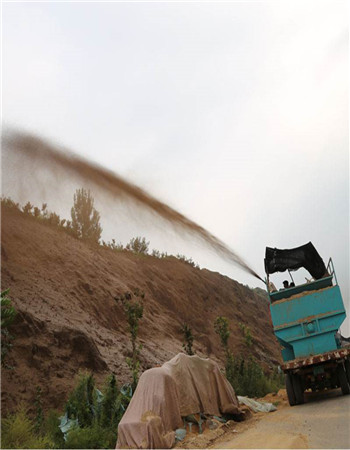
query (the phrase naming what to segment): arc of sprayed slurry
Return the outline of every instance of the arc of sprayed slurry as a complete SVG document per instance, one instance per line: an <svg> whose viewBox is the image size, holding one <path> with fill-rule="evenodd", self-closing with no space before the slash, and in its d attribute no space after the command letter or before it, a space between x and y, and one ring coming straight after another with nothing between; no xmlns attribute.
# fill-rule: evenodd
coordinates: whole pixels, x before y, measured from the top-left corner
<svg viewBox="0 0 350 450"><path fill-rule="evenodd" d="M265 281L239 256L220 240L205 229L169 206L153 197L143 190L110 171L102 167L81 158L71 152L61 151L42 139L34 136L20 133L16 133L5 137L6 144L14 150L19 152L35 161L37 165L45 167L48 163L60 166L64 169L74 173L79 176L93 183L107 192L116 196L125 196L134 201L139 203L144 207L149 209L171 223L177 225L198 236L213 248L219 255L241 267L244 270L265 283Z"/></svg>

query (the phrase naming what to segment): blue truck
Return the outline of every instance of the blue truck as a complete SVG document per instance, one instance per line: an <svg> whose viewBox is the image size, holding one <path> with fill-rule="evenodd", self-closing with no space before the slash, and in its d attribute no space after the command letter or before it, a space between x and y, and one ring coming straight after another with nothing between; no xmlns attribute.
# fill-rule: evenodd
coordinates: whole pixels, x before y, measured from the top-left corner
<svg viewBox="0 0 350 450"><path fill-rule="evenodd" d="M283 362L281 368L285 374L286 388L290 406L304 403L304 393L308 390L317 391L328 389L340 388L344 396L350 393L350 346L339 332L339 328L345 319L346 314L340 289L337 280L332 260L330 258L327 268L313 245L309 243L300 247L286 250L267 247L265 257L266 285L269 298L271 317L275 336L280 344ZM270 280L271 273L288 271L292 281L285 280L283 289L277 290ZM291 272L303 267L313 276L305 284L295 285Z"/></svg>

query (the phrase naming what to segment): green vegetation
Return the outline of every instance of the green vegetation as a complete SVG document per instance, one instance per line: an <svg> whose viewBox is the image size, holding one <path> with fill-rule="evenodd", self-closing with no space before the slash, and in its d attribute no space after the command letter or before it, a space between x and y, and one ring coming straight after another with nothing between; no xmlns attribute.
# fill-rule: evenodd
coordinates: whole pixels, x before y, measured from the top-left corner
<svg viewBox="0 0 350 450"><path fill-rule="evenodd" d="M230 335L229 324L228 319L223 316L218 316L214 323L214 328L215 332L219 335L222 347L223 347L225 355L225 373L226 377L232 384L233 376L233 368L234 360L233 355L228 345L228 340Z"/></svg>
<svg viewBox="0 0 350 450"><path fill-rule="evenodd" d="M226 317L222 316L218 316L215 321L214 323L214 327L215 331L219 336L221 341L221 343L226 353L228 350L228 340L230 335L228 319Z"/></svg>
<svg viewBox="0 0 350 450"><path fill-rule="evenodd" d="M147 242L145 237L135 237L137 238L132 238L126 246L126 250L132 251L133 253L138 254L147 255L148 253L150 241Z"/></svg>
<svg viewBox="0 0 350 450"><path fill-rule="evenodd" d="M222 347L225 353L225 373L226 377L233 387L237 395L252 397L264 397L267 393L276 391L284 386L284 382L283 375L279 374L276 369L271 375L266 375L258 363L252 355L239 355L235 357L229 348L228 343L230 332L228 318L220 316L215 319L214 326L215 332L219 335ZM252 345L252 339L249 327L240 322L239 326L243 333L245 342L249 349Z"/></svg>
<svg viewBox="0 0 350 450"><path fill-rule="evenodd" d="M276 371L271 375L267 376L262 369L256 360L251 355L247 357L240 356L233 358L232 365L230 382L234 388L237 395L241 395L251 397L262 397L271 392L277 392L280 388L284 386L284 380L280 377Z"/></svg>
<svg viewBox="0 0 350 450"><path fill-rule="evenodd" d="M100 239L102 231L100 224L100 215L94 207L94 200L89 190L82 189L77 189L74 195L74 204L71 209L72 227L73 234L82 239L98 243Z"/></svg>
<svg viewBox="0 0 350 450"><path fill-rule="evenodd" d="M107 377L102 394L95 386L95 381L92 374L81 374L76 387L70 396L65 408L68 419L77 421L77 425L72 427L68 432L66 439L65 448L114 448L117 438L117 432L118 424L130 399L120 393L118 387L115 376L113 374Z"/></svg>
<svg viewBox="0 0 350 450"><path fill-rule="evenodd" d="M21 211L21 208L19 203L15 202L9 197L1 197L1 205L2 205L9 208L15 209L19 211Z"/></svg>
<svg viewBox="0 0 350 450"><path fill-rule="evenodd" d="M114 251L118 251L119 252L124 250L124 247L122 243L116 243L115 239L111 239L113 240L106 242L102 240L102 246L108 248L109 248Z"/></svg>
<svg viewBox="0 0 350 450"><path fill-rule="evenodd" d="M119 421L122 419L123 411L130 401L127 397L120 394L115 376L112 373L107 379L105 383L104 392L104 396L103 401L101 405L99 419L101 426L105 428L113 427L116 431Z"/></svg>
<svg viewBox="0 0 350 450"><path fill-rule="evenodd" d="M73 234L71 222L64 219L61 220L59 215L53 212L47 210L47 203L43 203L41 209L33 205L28 201L25 206L22 208L22 212L27 215L32 216L44 223L51 226L56 227L67 232L69 234ZM2 199L2 202L6 204L7 206L17 208L20 212L20 208L19 204L16 204L9 199Z"/></svg>
<svg viewBox="0 0 350 450"><path fill-rule="evenodd" d="M1 424L1 448L18 449L37 449L54 448L54 442L52 442L48 436L40 436L35 430L35 425L32 420L28 417L27 410L22 404L18 411L14 414L9 415L7 418L3 418Z"/></svg>
<svg viewBox="0 0 350 450"><path fill-rule="evenodd" d="M138 289L136 289L133 294L131 292L127 292L120 297L115 297L115 301L121 301L124 309L128 324L132 347L132 356L126 360L132 374L132 387L133 393L136 388L139 379L140 363L140 354L142 349L142 345L137 343L137 339L139 328L139 322L143 315L143 306L141 302L135 299L136 296L144 300L145 294Z"/></svg>
<svg viewBox="0 0 350 450"><path fill-rule="evenodd" d="M60 416L59 412L54 410L50 410L47 415L46 420L44 417L43 425L39 432L41 434L53 444L51 448L65 448L65 444L64 435L59 427L60 423Z"/></svg>
<svg viewBox="0 0 350 450"><path fill-rule="evenodd" d="M13 345L12 343L14 336L10 334L9 329L15 318L17 313L15 309L11 303L11 299L8 297L9 289L8 289L1 292L1 364L4 368L13 369L6 363L6 358Z"/></svg>
<svg viewBox="0 0 350 450"><path fill-rule="evenodd" d="M243 336L244 340L245 343L247 347L251 347L253 342L253 338L252 337L250 328L246 325L240 322L238 324Z"/></svg>
<svg viewBox="0 0 350 450"><path fill-rule="evenodd" d="M142 349L142 345L136 343L138 333L139 321L143 315L143 307L137 300L134 304L128 301L125 304L125 309L129 326L129 331L131 336L132 350L132 357L127 359L127 363L132 373L133 380L132 383L132 388L134 392L138 382L140 366L140 353Z"/></svg>
<svg viewBox="0 0 350 450"><path fill-rule="evenodd" d="M120 392L114 374L108 375L101 393L95 386L95 381L92 374L80 374L76 386L70 395L65 407L65 420L71 421L71 427L67 432L65 438L59 426L61 422L58 411L49 411L45 419L41 405L41 389L37 389L36 407L36 416L32 421L25 407L21 406L17 412L2 419L2 448L26 448L30 449L39 448L63 448L67 449L114 448L117 440L117 430L119 422L131 398Z"/></svg>
<svg viewBox="0 0 350 450"><path fill-rule="evenodd" d="M151 255L154 257L161 259L165 259L169 258L174 257L173 255L169 254L166 252L160 252L159 250L155 249L153 249Z"/></svg>
<svg viewBox="0 0 350 450"><path fill-rule="evenodd" d="M104 448L106 449L115 447L117 436L117 434L111 430L107 430L101 427L95 422L91 427L83 428L75 428L71 430L68 434L66 444L66 448L71 449L99 449Z"/></svg>
<svg viewBox="0 0 350 450"><path fill-rule="evenodd" d="M91 373L86 375L80 375L78 384L74 390L70 395L65 409L68 418L71 419L78 420L79 427L83 428L91 426L94 418L94 405L96 402L95 394L96 396L95 385L94 387L95 382Z"/></svg>
<svg viewBox="0 0 350 450"><path fill-rule="evenodd" d="M193 261L192 258L188 258L184 255L178 254L177 253L176 258L179 260L195 268L200 269L200 266Z"/></svg>
<svg viewBox="0 0 350 450"><path fill-rule="evenodd" d="M32 208L33 210L33 205L28 201L23 207L22 209L25 214L31 214Z"/></svg>
<svg viewBox="0 0 350 450"><path fill-rule="evenodd" d="M194 353L192 349L194 338L193 333L192 335L192 330L188 324L184 323L181 327L181 331L183 335L184 339L183 348L188 355L194 355Z"/></svg>

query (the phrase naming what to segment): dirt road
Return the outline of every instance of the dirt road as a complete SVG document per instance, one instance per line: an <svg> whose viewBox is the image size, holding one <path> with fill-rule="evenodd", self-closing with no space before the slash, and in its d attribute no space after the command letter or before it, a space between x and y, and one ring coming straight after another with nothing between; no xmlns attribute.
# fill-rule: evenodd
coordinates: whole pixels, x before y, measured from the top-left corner
<svg viewBox="0 0 350 450"><path fill-rule="evenodd" d="M211 448L333 448L350 448L350 396L342 396L340 390L335 390L325 394L306 394L306 404L292 407L283 405L275 412L259 415L242 427L238 426L235 431L227 433L212 443Z"/></svg>

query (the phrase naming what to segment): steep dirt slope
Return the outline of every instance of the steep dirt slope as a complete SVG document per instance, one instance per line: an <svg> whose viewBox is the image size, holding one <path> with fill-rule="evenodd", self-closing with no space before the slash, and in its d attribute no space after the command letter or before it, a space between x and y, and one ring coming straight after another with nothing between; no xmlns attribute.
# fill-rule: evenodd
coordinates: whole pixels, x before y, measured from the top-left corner
<svg viewBox="0 0 350 450"><path fill-rule="evenodd" d="M131 353L125 317L121 305L115 302L114 297L138 288L145 292L144 317L140 326L140 339L142 343L142 368L146 369L169 359L182 349L182 337L178 327L185 321L191 325L195 339L195 349L198 354L221 361L223 357L218 338L213 329L213 321L219 315L226 315L230 320L232 335L230 344L235 353L247 351L238 323L245 323L250 327L254 341L253 352L267 367L279 360L279 349L272 332L267 302L242 285L218 273L196 269L174 258L165 259L137 256L127 252L118 252L84 243L15 210L2 208L2 289L10 287L10 294L19 313L12 332L16 337L9 361L16 369L2 371L2 406L6 412L21 401L33 401L36 386L41 386L45 406L61 408L74 383L74 377L81 368L92 371L100 382L110 370L114 372L120 383L130 380L130 374L124 358Z"/></svg>

